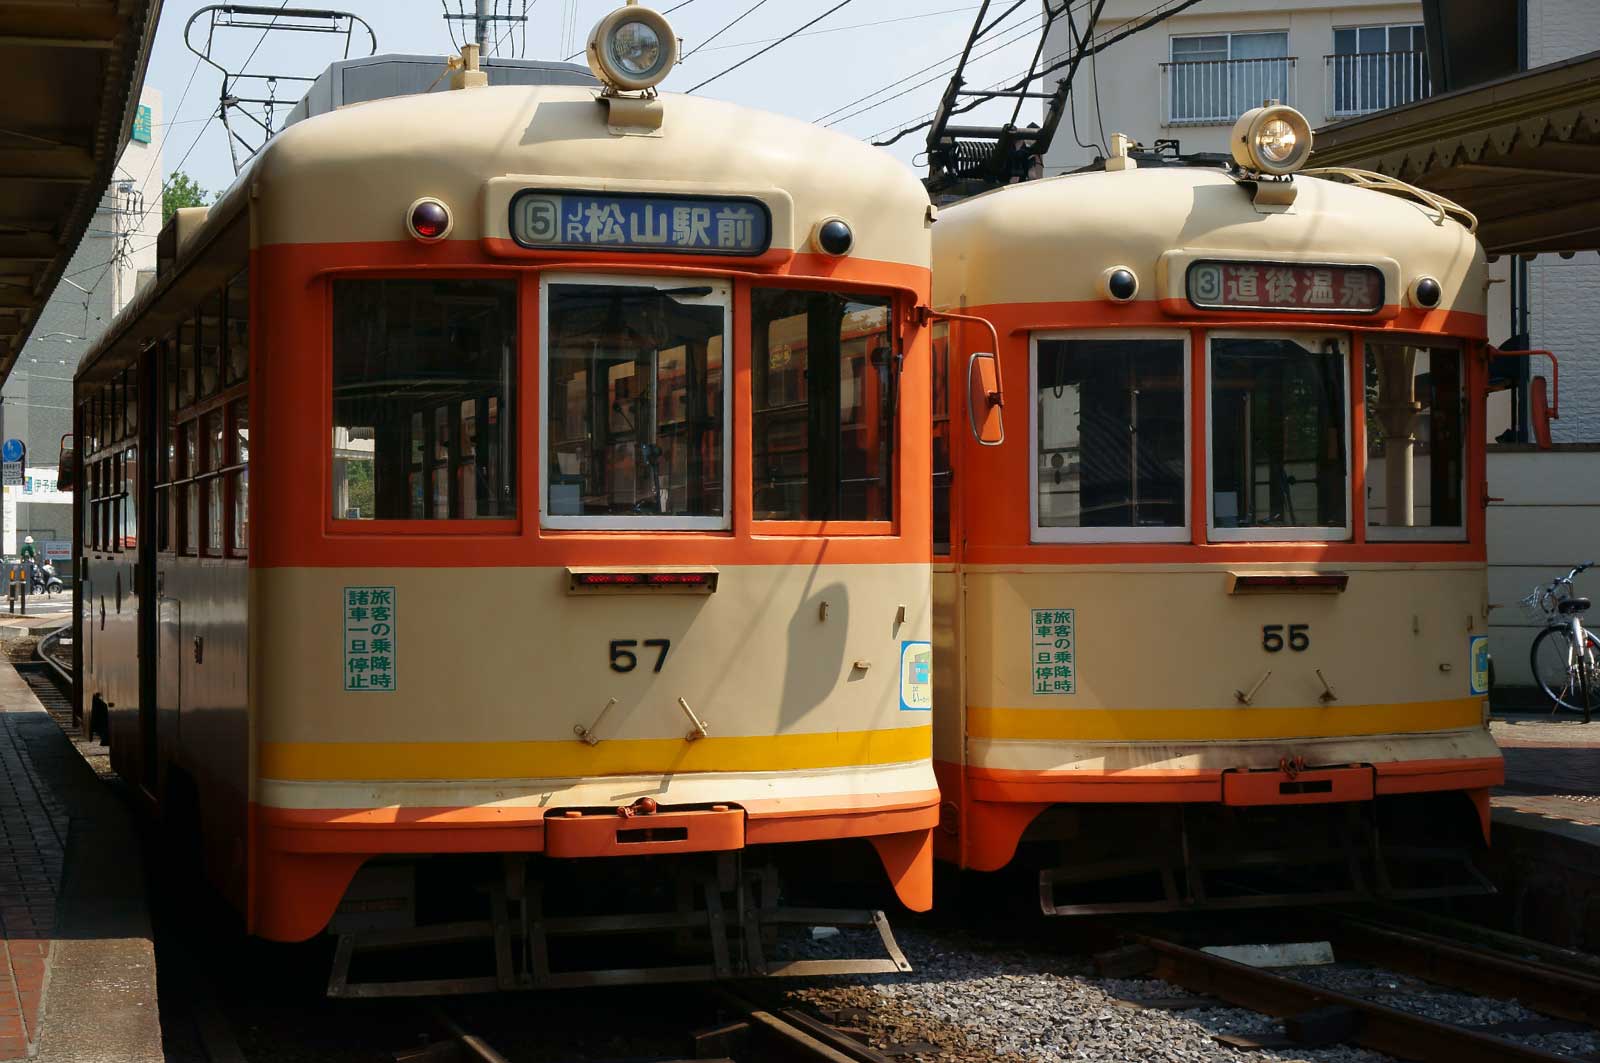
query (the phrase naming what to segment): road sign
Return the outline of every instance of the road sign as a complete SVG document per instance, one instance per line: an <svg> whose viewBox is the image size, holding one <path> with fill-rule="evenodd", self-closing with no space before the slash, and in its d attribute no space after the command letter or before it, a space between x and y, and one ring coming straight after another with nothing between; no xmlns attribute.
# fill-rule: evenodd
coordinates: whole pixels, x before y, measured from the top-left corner
<svg viewBox="0 0 1600 1063"><path fill-rule="evenodd" d="M14 461L6 460L0 463L0 485L7 486L21 486L25 484L24 467L22 461Z"/></svg>
<svg viewBox="0 0 1600 1063"><path fill-rule="evenodd" d="M26 448L22 440L15 438L7 438L0 446L0 459L7 463L21 463L25 460Z"/></svg>

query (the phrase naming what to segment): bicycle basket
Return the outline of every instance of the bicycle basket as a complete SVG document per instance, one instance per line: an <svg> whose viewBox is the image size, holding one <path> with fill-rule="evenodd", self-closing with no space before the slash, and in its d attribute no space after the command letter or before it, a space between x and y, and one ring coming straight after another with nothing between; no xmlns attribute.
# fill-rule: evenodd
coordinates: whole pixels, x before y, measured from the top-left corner
<svg viewBox="0 0 1600 1063"><path fill-rule="evenodd" d="M1527 620L1532 623L1542 626L1547 622L1551 614L1542 604L1547 594L1547 589L1541 586L1520 600L1519 604Z"/></svg>

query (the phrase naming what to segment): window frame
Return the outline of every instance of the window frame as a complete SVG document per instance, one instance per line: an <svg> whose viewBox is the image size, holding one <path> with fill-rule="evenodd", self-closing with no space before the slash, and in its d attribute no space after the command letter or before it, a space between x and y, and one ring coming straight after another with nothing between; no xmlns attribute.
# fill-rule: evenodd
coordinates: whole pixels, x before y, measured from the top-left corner
<svg viewBox="0 0 1600 1063"><path fill-rule="evenodd" d="M1191 543L1194 517L1192 511L1194 432L1192 412L1193 379L1192 332L1185 328L1101 328L1097 329L1047 329L1030 332L1028 340L1028 425L1030 542L1038 544L1073 543ZM1039 341L1074 340L1180 340L1182 345L1183 391L1184 520L1181 526L1154 528L1080 527L1076 528L1042 527L1039 520L1039 440L1038 375Z"/></svg>
<svg viewBox="0 0 1600 1063"><path fill-rule="evenodd" d="M521 467L525 459L521 404L543 399L529 390L527 376L530 283L521 271L479 267L455 270L443 269L416 272L386 268L361 268L329 271L320 278L323 297L323 355L321 368L323 453L322 458L322 531L328 536L353 538L429 536L463 537L521 535L527 504L524 498L529 482ZM465 517L443 518L392 517L354 520L334 515L331 505L335 457L332 445L335 418L333 391L334 370L335 284L344 281L508 281L513 284L514 317L512 323L514 342L509 360L513 386L510 403L513 420L507 452L516 464L508 481L516 492L516 509L511 516L484 518ZM228 402L234 401L231 390L220 394ZM240 547L239 558L247 556L247 547Z"/></svg>
<svg viewBox="0 0 1600 1063"><path fill-rule="evenodd" d="M741 294L732 277L694 274L666 275L545 270L539 274L537 338L538 379L535 415L538 419L536 468L534 474L539 528L557 532L591 531L708 532L731 532L735 507L733 391L744 377L736 368L735 305ZM721 305L723 311L721 481L723 505L719 516L573 515L550 514L548 493L552 485L549 469L550 412L549 320L552 285L585 285L658 288L711 286L713 292L696 305Z"/></svg>
<svg viewBox="0 0 1600 1063"><path fill-rule="evenodd" d="M1378 336L1369 334L1363 338L1361 363L1359 367L1364 390L1366 369L1372 346L1392 344L1453 352L1460 361L1461 419L1460 483L1463 521L1459 524L1404 527L1364 523L1366 542L1426 542L1455 543L1466 542L1469 536L1467 483L1469 478L1470 438L1474 429L1472 423L1472 392L1467 347L1458 339L1451 336L1422 333ZM1369 459L1365 428L1362 439L1363 485L1371 485L1370 470L1373 463ZM1369 522L1371 503L1363 498L1363 520ZM1373 421L1364 417L1364 425L1369 429Z"/></svg>
<svg viewBox="0 0 1600 1063"><path fill-rule="evenodd" d="M1206 331L1204 376L1205 424L1204 448L1207 541L1211 543L1248 542L1354 542L1353 466L1355 445L1352 400L1355 339L1352 333L1331 329L1277 327L1266 329L1216 329ZM1344 480L1344 523L1342 527L1297 526L1285 528L1218 528L1215 522L1215 486L1213 477L1216 455L1214 432L1214 340L1219 339L1285 339L1301 342L1337 339L1341 345L1341 379L1343 383L1343 418L1345 445ZM1365 438L1363 434L1361 448L1365 453Z"/></svg>

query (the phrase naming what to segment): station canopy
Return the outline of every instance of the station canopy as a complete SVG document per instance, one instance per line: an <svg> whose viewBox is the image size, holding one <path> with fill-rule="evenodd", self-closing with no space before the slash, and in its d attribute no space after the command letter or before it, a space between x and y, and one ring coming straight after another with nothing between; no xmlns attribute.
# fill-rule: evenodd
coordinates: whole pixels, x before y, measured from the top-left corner
<svg viewBox="0 0 1600 1063"><path fill-rule="evenodd" d="M0 3L0 383L8 376L41 311L86 232L130 132L161 0L31 0L18 3Z"/></svg>
<svg viewBox="0 0 1600 1063"><path fill-rule="evenodd" d="M1478 236L1490 253L1524 254L1600 250L1600 51L1429 98L1405 106L1333 124L1316 131L1311 166L1348 166L1376 171L1437 193L1462 204L1479 218Z"/></svg>

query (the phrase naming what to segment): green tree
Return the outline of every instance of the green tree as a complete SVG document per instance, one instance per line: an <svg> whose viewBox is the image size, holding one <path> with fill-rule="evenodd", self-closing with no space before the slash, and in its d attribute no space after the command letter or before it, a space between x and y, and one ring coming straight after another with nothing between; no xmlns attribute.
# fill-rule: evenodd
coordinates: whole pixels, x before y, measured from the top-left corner
<svg viewBox="0 0 1600 1063"><path fill-rule="evenodd" d="M204 206L211 194L202 189L198 183L181 171L175 171L163 190L162 221L166 223L178 208Z"/></svg>

